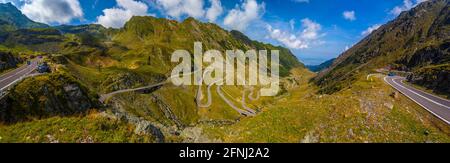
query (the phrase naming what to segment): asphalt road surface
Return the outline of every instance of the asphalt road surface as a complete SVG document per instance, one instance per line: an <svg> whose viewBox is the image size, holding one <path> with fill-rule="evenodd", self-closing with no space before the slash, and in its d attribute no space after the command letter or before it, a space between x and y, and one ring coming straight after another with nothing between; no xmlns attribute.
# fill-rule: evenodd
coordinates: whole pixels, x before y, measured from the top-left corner
<svg viewBox="0 0 450 163"><path fill-rule="evenodd" d="M18 68L4 74L0 76L0 91L4 91L5 90L11 85L18 81L23 77L27 76L28 75L36 69L37 69L38 65L38 61L37 60L33 60L30 65L28 65L26 64Z"/></svg>
<svg viewBox="0 0 450 163"><path fill-rule="evenodd" d="M424 108L437 117L445 122L450 125L450 100L445 99L417 89L411 86L404 83L402 82L406 79L403 77L397 77L399 76L389 77L389 76L384 78L385 82L386 82L394 88Z"/></svg>

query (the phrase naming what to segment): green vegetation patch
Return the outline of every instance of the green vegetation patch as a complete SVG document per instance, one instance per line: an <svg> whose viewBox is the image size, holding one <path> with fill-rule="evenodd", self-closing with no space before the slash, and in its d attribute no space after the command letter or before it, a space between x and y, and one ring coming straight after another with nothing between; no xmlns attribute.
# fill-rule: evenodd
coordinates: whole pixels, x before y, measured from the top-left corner
<svg viewBox="0 0 450 163"><path fill-rule="evenodd" d="M29 122L19 123L11 125L0 125L0 142L5 143L57 143L93 143L97 142L106 143L142 143L155 142L155 140L152 136L144 135L139 135L134 133L134 126L118 120L105 118L94 113L88 116L76 117L55 117Z"/></svg>

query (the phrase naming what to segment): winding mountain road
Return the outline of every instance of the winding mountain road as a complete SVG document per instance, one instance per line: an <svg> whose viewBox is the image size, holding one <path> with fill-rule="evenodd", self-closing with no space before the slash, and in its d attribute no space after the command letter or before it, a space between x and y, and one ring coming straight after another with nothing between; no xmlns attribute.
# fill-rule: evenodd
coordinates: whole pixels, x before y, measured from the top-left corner
<svg viewBox="0 0 450 163"><path fill-rule="evenodd" d="M245 99L243 96L243 98L241 102L245 110L243 110L233 104L223 93L221 89L221 84L223 84L223 79L215 81L207 86L207 100L206 104L201 104L201 100L203 96L201 85L198 87L196 95L196 99L198 107L206 108L207 107L211 106L212 103L211 88L214 84L218 85L216 90L219 96L232 108L241 114L247 116L252 116L256 115L256 111L246 106ZM149 89L167 84L169 83L174 76L171 76L165 81L151 85L143 87L130 89L127 89L115 91L107 94L100 95L99 101L103 103L107 102L110 98L118 94L143 90ZM249 97L251 100L255 100L259 98L259 94L256 98L250 97L254 95L254 91L253 89L251 90L244 90L243 95L244 96L245 96L245 91L250 91ZM204 77L209 71L210 70L206 70L203 74L201 78L195 80L202 82ZM190 75L199 71L200 70L197 70L190 73L184 75Z"/></svg>
<svg viewBox="0 0 450 163"><path fill-rule="evenodd" d="M196 96L197 104L198 107L206 108L210 106L211 106L212 102L211 88L214 84L218 86L217 87L216 91L217 93L225 102L228 105L236 111L241 114L247 116L255 116L256 112L252 109L247 106L246 107L245 98L245 92L249 90L245 89L244 89L243 93L243 97L241 102L242 106L245 110L243 110L236 106L224 95L222 91L221 86L223 83L223 79L218 80L211 83L207 86L207 103L202 105L201 101L203 97L202 88L200 84L198 87ZM200 83L202 83L205 76L211 70L206 70L203 74L201 78L197 79ZM251 94L253 94L253 90L251 90Z"/></svg>
<svg viewBox="0 0 450 163"><path fill-rule="evenodd" d="M223 93L221 89L221 86L223 86L219 84L218 86L217 84L217 88L216 90L218 94L229 106L242 115L249 116L255 116L255 113L251 112L252 111L243 110L233 104L234 103L230 101Z"/></svg>
<svg viewBox="0 0 450 163"><path fill-rule="evenodd" d="M254 88L252 87L250 88L244 88L242 95L241 103L243 108L249 112L253 114L256 114L256 111L251 108L247 106L246 101L246 92L250 92L250 94L248 94L248 98L253 101L259 98L259 94L258 92L258 96L257 98L253 98L252 96L254 93Z"/></svg>
<svg viewBox="0 0 450 163"><path fill-rule="evenodd" d="M388 76L384 78L384 81L419 105L443 121L450 125L450 100L445 99L431 94L415 88L411 86L404 83L402 82L406 79L404 77L400 77L396 76L392 77Z"/></svg>
<svg viewBox="0 0 450 163"><path fill-rule="evenodd" d="M26 64L18 68L4 74L0 76L0 96L2 96L4 92L5 91L12 85L19 81L28 75L32 72L37 69L38 65L38 59L37 59L30 61L30 65Z"/></svg>
<svg viewBox="0 0 450 163"><path fill-rule="evenodd" d="M119 90L105 94L100 95L99 101L103 103L104 103L113 96L119 94L129 92L139 91L149 89L160 86L164 85L171 82L172 78L176 77L175 76L171 76L166 80L162 82L146 86L142 87L136 88L127 89ZM190 75L199 71L200 70L198 70L194 71L183 75Z"/></svg>

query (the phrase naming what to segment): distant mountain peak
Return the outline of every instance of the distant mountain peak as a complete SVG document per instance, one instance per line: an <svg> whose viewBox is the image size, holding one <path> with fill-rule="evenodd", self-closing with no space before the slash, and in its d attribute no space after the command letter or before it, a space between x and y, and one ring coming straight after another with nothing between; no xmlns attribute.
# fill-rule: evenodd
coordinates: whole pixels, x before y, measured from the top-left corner
<svg viewBox="0 0 450 163"><path fill-rule="evenodd" d="M315 72L319 72L330 67L332 65L336 58L332 58L332 59L326 61L318 65L307 65L306 67L311 71Z"/></svg>
<svg viewBox="0 0 450 163"><path fill-rule="evenodd" d="M19 9L15 7L12 3L8 2L9 3L0 3L0 17L1 25L9 25L16 29L35 28L42 28L49 27L48 25L41 23L36 22L30 19L22 13Z"/></svg>
<svg viewBox="0 0 450 163"><path fill-rule="evenodd" d="M3 4L5 4L5 6L15 7L14 8L16 7L10 2L8 2Z"/></svg>

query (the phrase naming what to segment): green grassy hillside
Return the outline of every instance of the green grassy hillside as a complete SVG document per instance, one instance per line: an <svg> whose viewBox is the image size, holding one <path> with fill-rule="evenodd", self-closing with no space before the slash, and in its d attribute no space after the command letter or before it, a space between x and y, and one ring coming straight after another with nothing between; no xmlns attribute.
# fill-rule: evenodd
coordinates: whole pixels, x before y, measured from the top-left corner
<svg viewBox="0 0 450 163"><path fill-rule="evenodd" d="M216 24L202 22L192 18L180 21L144 16L134 16L120 29L105 28L100 25L59 26L51 27L30 26L20 29L13 23L0 19L0 28L8 32L0 33L0 51L4 51L2 60L11 60L11 55L20 61L41 54L51 67L52 73L31 77L20 82L11 89L8 95L0 101L0 142L449 142L449 127L403 96L392 96L394 90L378 78L371 82L365 80L365 74L376 68L388 66L413 72L420 77L410 76L417 82L434 80L437 73L446 73L448 69L448 5L441 0L421 4L410 12L404 13L397 19L382 27L337 59L331 67L317 76L305 68L289 49L252 40L240 32L224 30ZM239 49L280 50L280 62L281 90L277 96L257 98L256 94L261 87L227 86L176 86L169 83L151 88L114 94L109 93L147 86L166 81L176 63L170 62L171 55L175 50L184 49L193 54L194 42L202 42L203 50L216 49L222 51ZM446 78L432 84L428 88L446 87ZM254 110L255 114L240 114L237 110L247 108ZM203 107L198 105L208 103L208 88L211 94L211 105ZM320 95L315 92L335 93L331 95ZM320 87L308 82L313 79ZM100 102L100 97L109 97L104 101Z"/></svg>
<svg viewBox="0 0 450 163"><path fill-rule="evenodd" d="M360 143L371 142L385 143L400 142L410 143L415 142L420 143L429 142L450 142L450 127L404 96L391 96L396 91L384 82L382 76L374 77L373 81L367 81L365 77L359 78L354 82L352 88L341 91L331 95L325 95L315 94L319 88L309 83L309 79L315 76L310 72L299 71L293 74L297 77L298 86L288 89L289 93L279 98L261 112L259 116L245 118L234 124L223 125L209 124L200 125L200 130L212 140L217 139L223 142L243 143L247 142L258 143L270 142L275 143L306 143L329 142L356 142Z"/></svg>
<svg viewBox="0 0 450 163"><path fill-rule="evenodd" d="M152 135L140 134L135 132L136 128L134 125L115 119L106 118L98 113L93 112L86 116L56 117L28 122L6 125L0 124L0 143L15 143L19 142L24 143L152 143L156 142L154 137Z"/></svg>
<svg viewBox="0 0 450 163"><path fill-rule="evenodd" d="M281 69L280 74L285 77L289 75L289 71L294 68L305 68L288 49L250 40L244 35L235 31L227 31L214 24L201 22L192 18L187 19L181 22L148 16L135 16L128 21L122 29L108 29L98 25L60 26L44 28L19 29L8 32L0 43L7 49L23 49L24 56L37 55L44 55L55 71L51 74L30 78L22 82L13 89L12 93L8 95L6 108L13 108L3 110L2 115L4 123L24 121L43 120L55 116L67 116L78 115L82 117L89 110L96 107L116 116L118 112L127 116L130 122L138 126L143 124L132 117L141 117L143 121L147 121L160 127L167 141L177 141L175 137L187 127L205 123L213 123L232 122L243 117L226 103L222 99L216 91L217 87L212 87L212 106L205 108L198 108L196 101L197 87L189 86L178 87L168 84L158 88L141 92L132 92L115 95L104 105L97 105L96 100L100 95L120 90L145 86L166 80L175 64L170 62L170 56L175 50L184 49L193 53L194 42L199 41L203 43L203 50L216 49L224 52L230 49L239 49L244 50L255 49L280 50ZM237 86L225 86L220 88L233 104L241 107L241 102L243 87ZM247 105L256 110L263 108L270 99L263 98L259 100L247 101ZM76 99L71 98L67 88L71 83L77 85L80 91L80 97ZM203 94L206 95L207 86L202 86Z"/></svg>

